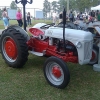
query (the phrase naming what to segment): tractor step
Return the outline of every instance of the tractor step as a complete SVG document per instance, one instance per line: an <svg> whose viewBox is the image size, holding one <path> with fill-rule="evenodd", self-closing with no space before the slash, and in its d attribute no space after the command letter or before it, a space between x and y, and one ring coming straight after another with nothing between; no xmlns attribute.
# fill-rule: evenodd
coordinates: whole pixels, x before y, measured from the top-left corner
<svg viewBox="0 0 100 100"><path fill-rule="evenodd" d="M39 56L43 56L43 53L33 51L29 51L29 53Z"/></svg>

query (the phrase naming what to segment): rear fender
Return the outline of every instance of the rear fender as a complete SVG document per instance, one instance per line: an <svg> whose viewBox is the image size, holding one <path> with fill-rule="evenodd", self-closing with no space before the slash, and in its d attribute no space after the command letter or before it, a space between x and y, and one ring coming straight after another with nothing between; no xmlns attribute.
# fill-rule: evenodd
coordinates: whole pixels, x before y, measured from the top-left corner
<svg viewBox="0 0 100 100"><path fill-rule="evenodd" d="M30 40L30 37L26 31L19 26L15 25L12 25L10 26L6 29L12 28L20 31L21 34L23 34L23 36L28 40L26 41Z"/></svg>

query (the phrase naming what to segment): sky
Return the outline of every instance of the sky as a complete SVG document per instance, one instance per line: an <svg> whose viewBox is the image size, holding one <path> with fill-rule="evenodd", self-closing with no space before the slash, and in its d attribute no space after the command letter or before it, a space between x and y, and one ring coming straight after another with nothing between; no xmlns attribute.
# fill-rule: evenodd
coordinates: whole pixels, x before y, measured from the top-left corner
<svg viewBox="0 0 100 100"><path fill-rule="evenodd" d="M43 8L43 4L44 0L33 0L33 3L31 4L27 4L26 7L29 8L38 8L42 9ZM15 0L3 0L2 4L1 2L0 5L1 6L10 6L11 2ZM59 1L57 0L47 0L50 2L55 1ZM19 6L17 7L22 7L22 5L20 4L16 4ZM19 1L21 0L17 0ZM29 1L31 0L27 0ZM5 2L6 2L6 3L5 4Z"/></svg>
<svg viewBox="0 0 100 100"><path fill-rule="evenodd" d="M28 4L27 3L26 8L36 8L43 9L43 4L44 0L33 0L33 3L32 4ZM2 4L1 2L0 5L1 6L5 6L3 7L7 6L10 6L11 2L16 0L3 0ZM34 15L34 9L26 9L26 12L30 12L33 17ZM22 7L22 4L20 3L16 5L19 7ZM50 2L55 1L59 1L57 0L47 0ZM16 1L21 1L19 0L18 0ZM29 1L31 0L27 0Z"/></svg>

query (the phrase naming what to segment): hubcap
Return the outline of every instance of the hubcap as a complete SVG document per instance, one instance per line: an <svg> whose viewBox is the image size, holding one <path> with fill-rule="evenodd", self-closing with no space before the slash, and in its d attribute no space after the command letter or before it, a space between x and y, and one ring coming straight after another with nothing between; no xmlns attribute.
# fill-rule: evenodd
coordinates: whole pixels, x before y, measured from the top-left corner
<svg viewBox="0 0 100 100"><path fill-rule="evenodd" d="M46 75L48 79L52 84L57 85L61 85L63 83L64 79L64 74L63 70L59 64L55 62L52 61L50 62L46 65L46 68L45 72L46 70Z"/></svg>
<svg viewBox="0 0 100 100"><path fill-rule="evenodd" d="M60 78L61 76L61 71L59 67L55 66L52 68L52 73L55 77Z"/></svg>
<svg viewBox="0 0 100 100"><path fill-rule="evenodd" d="M15 59L17 56L17 50L16 45L13 39L10 38L9 37L5 43L5 50L7 54L10 58Z"/></svg>
<svg viewBox="0 0 100 100"><path fill-rule="evenodd" d="M18 55L18 51L17 46L15 42L10 36L6 36L2 41L2 51L4 56L7 61L11 62L15 62L15 60L16 60Z"/></svg>

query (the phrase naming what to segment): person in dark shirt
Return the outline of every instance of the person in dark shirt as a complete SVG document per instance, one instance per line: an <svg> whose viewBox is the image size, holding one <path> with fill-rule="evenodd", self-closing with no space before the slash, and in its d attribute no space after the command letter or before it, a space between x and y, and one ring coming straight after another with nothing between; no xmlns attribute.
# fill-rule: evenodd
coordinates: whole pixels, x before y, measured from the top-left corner
<svg viewBox="0 0 100 100"><path fill-rule="evenodd" d="M95 13L92 9L92 13L91 11L90 15L92 19L91 21L93 22L95 19Z"/></svg>
<svg viewBox="0 0 100 100"><path fill-rule="evenodd" d="M95 13L92 9L91 16L94 17L95 17Z"/></svg>
<svg viewBox="0 0 100 100"><path fill-rule="evenodd" d="M63 18L62 12L60 12L59 17L59 23L63 22L62 21L62 17Z"/></svg>
<svg viewBox="0 0 100 100"><path fill-rule="evenodd" d="M74 16L72 12L72 10L69 14L69 18L72 23L74 20Z"/></svg>
<svg viewBox="0 0 100 100"><path fill-rule="evenodd" d="M27 15L27 22L28 26L31 25L31 19L30 12L28 12Z"/></svg>
<svg viewBox="0 0 100 100"><path fill-rule="evenodd" d="M79 15L79 20L83 20L83 15L81 11Z"/></svg>

